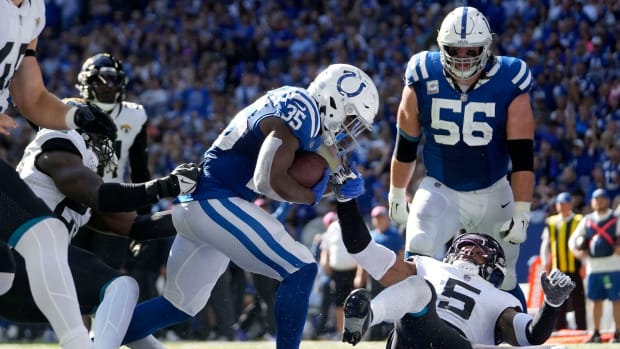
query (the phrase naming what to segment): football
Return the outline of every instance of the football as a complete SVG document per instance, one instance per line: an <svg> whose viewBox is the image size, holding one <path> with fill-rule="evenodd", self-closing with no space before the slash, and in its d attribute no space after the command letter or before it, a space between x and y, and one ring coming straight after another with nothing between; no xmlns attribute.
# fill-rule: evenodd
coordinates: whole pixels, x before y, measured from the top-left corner
<svg viewBox="0 0 620 349"><path fill-rule="evenodd" d="M289 175L304 187L311 188L320 181L328 165L326 160L315 152L303 151L296 152L295 158L291 166L288 170Z"/></svg>

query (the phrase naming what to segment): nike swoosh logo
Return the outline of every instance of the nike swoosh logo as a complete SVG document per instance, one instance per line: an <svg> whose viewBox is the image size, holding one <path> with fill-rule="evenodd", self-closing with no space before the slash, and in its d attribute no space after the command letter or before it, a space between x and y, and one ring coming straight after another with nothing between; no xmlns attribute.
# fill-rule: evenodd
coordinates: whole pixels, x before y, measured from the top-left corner
<svg viewBox="0 0 620 349"><path fill-rule="evenodd" d="M500 208L504 208L510 204L510 201L504 204L499 205L502 207Z"/></svg>
<svg viewBox="0 0 620 349"><path fill-rule="evenodd" d="M181 178L180 181L181 183L186 184L193 184L196 182L192 181L186 181L185 178Z"/></svg>

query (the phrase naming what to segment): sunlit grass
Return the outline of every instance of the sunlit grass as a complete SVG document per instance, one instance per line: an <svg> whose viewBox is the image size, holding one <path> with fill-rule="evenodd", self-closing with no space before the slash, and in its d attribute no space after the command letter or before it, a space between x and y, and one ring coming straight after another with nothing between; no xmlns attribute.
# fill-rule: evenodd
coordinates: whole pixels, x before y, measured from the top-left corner
<svg viewBox="0 0 620 349"><path fill-rule="evenodd" d="M183 341L181 342L165 342L165 346L170 349L269 349L275 349L275 343L265 341L237 342ZM342 343L335 341L303 341L300 349L385 349L385 342L362 342L354 347L348 344ZM59 348L57 344L11 343L10 344L0 343L0 349L46 349ZM574 349L607 349L618 348L618 345L606 344L584 344L580 345L567 345L567 348Z"/></svg>

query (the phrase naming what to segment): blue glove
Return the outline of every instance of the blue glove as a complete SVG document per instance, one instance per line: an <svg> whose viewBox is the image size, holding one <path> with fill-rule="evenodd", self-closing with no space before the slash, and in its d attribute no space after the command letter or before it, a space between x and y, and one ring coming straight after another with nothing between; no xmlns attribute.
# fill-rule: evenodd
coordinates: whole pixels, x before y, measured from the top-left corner
<svg viewBox="0 0 620 349"><path fill-rule="evenodd" d="M358 197L364 193L364 181L362 176L359 172L356 167L356 163L352 161L349 165L349 167L346 174L340 174L340 178L346 178L341 184L334 185L334 191L336 195L337 200L341 202L345 202Z"/></svg>
<svg viewBox="0 0 620 349"><path fill-rule="evenodd" d="M325 168L325 170L323 176L319 182L312 187L312 190L314 194L315 198L313 205L317 205L319 203L323 196L327 188L330 177L330 172L329 168Z"/></svg>

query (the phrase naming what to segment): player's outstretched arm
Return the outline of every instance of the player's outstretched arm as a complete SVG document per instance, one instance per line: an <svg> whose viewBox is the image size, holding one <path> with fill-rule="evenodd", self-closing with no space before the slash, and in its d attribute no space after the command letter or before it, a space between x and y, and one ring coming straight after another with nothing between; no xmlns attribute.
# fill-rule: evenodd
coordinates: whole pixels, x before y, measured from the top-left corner
<svg viewBox="0 0 620 349"><path fill-rule="evenodd" d="M385 287L395 284L417 273L416 265L412 262L407 262L398 258L394 252L376 243L371 237L367 227L362 218L358 207L357 200L353 199L345 202L337 202L337 211L342 233L342 238L347 250L356 260L374 279L379 281Z"/></svg>
<svg viewBox="0 0 620 349"><path fill-rule="evenodd" d="M12 79L10 86L10 91L12 100L19 110L22 115L36 124L46 128L57 129L68 129L64 117L71 107L65 104L58 98L47 90L44 84L39 65L36 56L26 55L23 59L21 64ZM27 50L36 50L38 40L34 39L28 46Z"/></svg>
<svg viewBox="0 0 620 349"><path fill-rule="evenodd" d="M108 114L91 104L75 106L66 104L53 94L45 87L39 65L36 56L37 39L34 39L26 49L27 54L23 58L22 62L12 79L9 87L13 103L15 104L21 115L36 124L44 128L62 130L79 128L91 133L104 135L112 139L116 138L116 126ZM6 129L11 124L2 124L0 128Z"/></svg>
<svg viewBox="0 0 620 349"><path fill-rule="evenodd" d="M539 345L545 342L551 335L555 327L555 324L560 313L560 308L575 287L575 283L571 280L569 276L554 268L548 276L546 272L541 272L541 283L545 296L544 303L533 318L529 315L518 311L512 308L506 309L501 315L497 325L504 341L512 345L518 346Z"/></svg>
<svg viewBox="0 0 620 349"><path fill-rule="evenodd" d="M83 165L80 155L71 151L57 150L43 152L37 159L37 166L54 180L57 187L64 195L73 200L89 207L96 211L111 212L124 212L133 211L143 206L157 202L160 198L177 196L183 194L190 193L195 189L199 173L198 167L194 164L183 164L174 169L169 176L157 179L144 183L104 183L96 173Z"/></svg>

